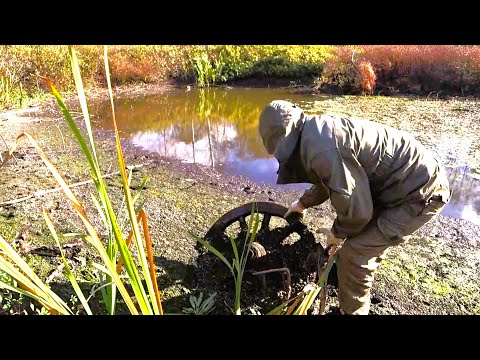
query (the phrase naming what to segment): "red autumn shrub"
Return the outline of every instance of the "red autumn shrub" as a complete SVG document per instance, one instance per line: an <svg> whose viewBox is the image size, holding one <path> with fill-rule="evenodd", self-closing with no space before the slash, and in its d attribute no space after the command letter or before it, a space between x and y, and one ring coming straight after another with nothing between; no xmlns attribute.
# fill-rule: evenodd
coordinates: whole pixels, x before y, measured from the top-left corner
<svg viewBox="0 0 480 360"><path fill-rule="evenodd" d="M476 46L442 45L370 45L363 46L365 59L371 63L377 72L377 86L383 87L394 86L406 91L417 88L424 93L443 90L447 92L463 92L468 89L478 92L480 77L480 47Z"/></svg>
<svg viewBox="0 0 480 360"><path fill-rule="evenodd" d="M358 69L360 86L361 90L365 93L372 94L375 87L376 77L373 67L369 61L361 60L356 67L357 71Z"/></svg>
<svg viewBox="0 0 480 360"><path fill-rule="evenodd" d="M137 81L150 82L154 81L154 77L152 76L155 72L153 70L153 65L149 59L143 59L134 61L123 54L117 54L117 56L113 56L109 59L109 63L112 81L115 84L123 84Z"/></svg>
<svg viewBox="0 0 480 360"><path fill-rule="evenodd" d="M376 75L372 64L367 60L365 60L363 55L364 51L361 47L337 46L334 50L334 56L325 61L321 78L317 82L317 88L321 87L328 90L345 94L372 94L376 84Z"/></svg>

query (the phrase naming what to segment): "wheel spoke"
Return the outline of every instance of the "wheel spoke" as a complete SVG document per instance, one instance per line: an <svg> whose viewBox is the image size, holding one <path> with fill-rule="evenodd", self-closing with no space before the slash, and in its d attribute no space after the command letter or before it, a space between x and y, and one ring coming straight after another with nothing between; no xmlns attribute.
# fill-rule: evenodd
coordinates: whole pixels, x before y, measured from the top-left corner
<svg viewBox="0 0 480 360"><path fill-rule="evenodd" d="M271 215L267 213L265 213L262 221L261 230L264 231L268 231L269 229L269 224L271 219Z"/></svg>
<svg viewBox="0 0 480 360"><path fill-rule="evenodd" d="M274 234L276 241L281 241L285 240L288 236L292 234L296 230L290 226L284 226L286 227L278 228L277 228L271 231L272 234Z"/></svg>
<svg viewBox="0 0 480 360"><path fill-rule="evenodd" d="M248 229L248 224L247 226L246 220L244 216L242 216L238 218L238 220L240 224L240 228L241 230L239 231L246 233Z"/></svg>

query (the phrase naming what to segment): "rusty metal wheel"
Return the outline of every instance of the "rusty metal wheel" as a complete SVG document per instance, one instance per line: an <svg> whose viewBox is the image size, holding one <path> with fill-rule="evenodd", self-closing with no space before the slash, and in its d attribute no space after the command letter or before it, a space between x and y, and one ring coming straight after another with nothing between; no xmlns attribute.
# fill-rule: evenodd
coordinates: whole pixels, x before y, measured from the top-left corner
<svg viewBox="0 0 480 360"><path fill-rule="evenodd" d="M270 202L253 202L242 205L227 212L214 223L205 235L205 239L211 244L230 261L234 255L231 243L232 238L240 252L243 248L248 238L248 224L253 210L258 214L260 222L257 234L248 256L245 279L245 291L251 290L264 295L269 291L274 292L280 290L287 291L287 284L294 291L300 289L306 280L315 273L316 269L315 265L307 263L307 258L312 252L323 253L324 249L322 245L316 242L314 235L303 222L300 214L292 213L285 219L283 218L288 209L284 206ZM213 254L205 250L200 244L198 248L200 255L197 260L198 267L197 280L201 287L209 282L210 287L222 288L226 289L233 284L232 276L227 267Z"/></svg>
<svg viewBox="0 0 480 360"><path fill-rule="evenodd" d="M301 215L297 213L292 213L284 220L284 216L288 209L284 206L270 202L252 202L240 206L229 211L216 221L205 235L206 240L219 250L231 255L233 254L229 237L233 238L241 250L248 237L248 221L253 209L259 215L260 225L257 232L255 241L252 246L250 258L258 263L265 262L258 260L266 256L270 258L277 257L278 265L297 267L304 264L310 252L318 251L323 252L324 249L321 244L317 243L313 234L302 221ZM288 259L293 259L292 263L288 264Z"/></svg>

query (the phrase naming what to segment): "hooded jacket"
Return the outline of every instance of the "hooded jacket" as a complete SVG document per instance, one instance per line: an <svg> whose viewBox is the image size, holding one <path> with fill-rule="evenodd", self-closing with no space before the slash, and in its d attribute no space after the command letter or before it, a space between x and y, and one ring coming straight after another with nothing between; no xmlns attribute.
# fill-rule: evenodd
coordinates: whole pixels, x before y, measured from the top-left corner
<svg viewBox="0 0 480 360"><path fill-rule="evenodd" d="M299 200L306 208L318 205L329 199L336 211L337 217L332 227L332 233L339 238L344 238L358 234L372 220L374 208L387 208L407 204L412 216L420 215L425 204L434 194L442 197L442 201L447 203L450 197L448 181L444 172L432 154L410 134L372 121L350 119L328 115L307 115L297 106L289 102L276 100L266 106L260 116L259 130L267 151L275 156L279 163L277 184L304 182L314 184L311 188L305 191Z"/></svg>

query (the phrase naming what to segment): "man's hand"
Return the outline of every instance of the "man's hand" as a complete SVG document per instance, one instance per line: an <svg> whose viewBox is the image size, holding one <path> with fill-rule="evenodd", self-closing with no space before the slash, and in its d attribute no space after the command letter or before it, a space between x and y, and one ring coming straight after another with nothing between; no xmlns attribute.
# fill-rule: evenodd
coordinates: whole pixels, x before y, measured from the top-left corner
<svg viewBox="0 0 480 360"><path fill-rule="evenodd" d="M345 239L335 237L332 233L329 233L326 240L327 244L336 245L338 245L342 243Z"/></svg>
<svg viewBox="0 0 480 360"><path fill-rule="evenodd" d="M284 218L288 218L286 217L293 212L297 212L303 215L305 208L302 203L298 200L291 204L288 210L284 216Z"/></svg>

